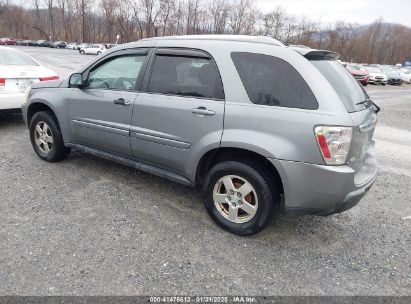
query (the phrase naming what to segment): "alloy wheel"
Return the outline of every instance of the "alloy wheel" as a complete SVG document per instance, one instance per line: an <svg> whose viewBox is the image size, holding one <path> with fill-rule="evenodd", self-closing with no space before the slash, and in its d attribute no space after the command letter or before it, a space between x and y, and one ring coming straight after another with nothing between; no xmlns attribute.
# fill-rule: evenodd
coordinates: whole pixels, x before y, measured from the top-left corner
<svg viewBox="0 0 411 304"><path fill-rule="evenodd" d="M222 216L232 222L237 223L244 223L250 221L256 214L258 207L258 199L257 194L253 186L245 179L239 176L233 175L227 175L220 178L214 186L213 195L214 205Z"/></svg>
<svg viewBox="0 0 411 304"><path fill-rule="evenodd" d="M54 140L53 139L53 135L50 128L48 124L43 121L39 121L36 125L34 135L35 143L42 153L49 154L53 147Z"/></svg>

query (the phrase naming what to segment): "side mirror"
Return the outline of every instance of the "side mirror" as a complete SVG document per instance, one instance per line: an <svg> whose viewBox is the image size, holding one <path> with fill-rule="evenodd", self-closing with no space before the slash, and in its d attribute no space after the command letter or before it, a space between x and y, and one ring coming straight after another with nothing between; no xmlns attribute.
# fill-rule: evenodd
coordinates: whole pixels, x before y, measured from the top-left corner
<svg viewBox="0 0 411 304"><path fill-rule="evenodd" d="M84 81L81 73L75 73L70 76L69 83L70 87L80 88L84 87L85 81Z"/></svg>

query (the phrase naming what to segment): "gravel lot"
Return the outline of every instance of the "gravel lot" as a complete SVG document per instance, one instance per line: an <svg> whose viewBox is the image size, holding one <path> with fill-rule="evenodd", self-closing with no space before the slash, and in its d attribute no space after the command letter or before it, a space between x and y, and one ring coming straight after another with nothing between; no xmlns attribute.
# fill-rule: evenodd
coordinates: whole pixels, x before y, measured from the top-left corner
<svg viewBox="0 0 411 304"><path fill-rule="evenodd" d="M378 155L381 167L379 177L374 187L356 208L342 214L326 217L302 216L282 216L272 222L266 230L252 237L238 237L222 231L206 215L199 192L117 164L77 152L61 163L49 164L38 159L30 145L28 133L20 115L0 114L0 295L224 295L231 294L264 295L411 295L410 253L411 195L411 85L401 87L366 87L373 98L382 108L376 133ZM63 77L93 58L68 50L20 47Z"/></svg>

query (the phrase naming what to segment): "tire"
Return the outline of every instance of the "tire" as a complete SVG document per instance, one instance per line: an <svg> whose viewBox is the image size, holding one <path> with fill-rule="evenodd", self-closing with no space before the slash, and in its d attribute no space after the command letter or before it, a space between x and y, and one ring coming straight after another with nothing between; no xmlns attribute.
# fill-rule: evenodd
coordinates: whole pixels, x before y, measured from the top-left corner
<svg viewBox="0 0 411 304"><path fill-rule="evenodd" d="M49 162L57 162L65 159L70 154L70 148L65 147L64 144L60 128L54 115L49 112L42 111L34 114L34 115L30 122L30 127L29 127L31 143L37 155L43 160Z"/></svg>
<svg viewBox="0 0 411 304"><path fill-rule="evenodd" d="M102 53L99 51L98 50L97 55L100 55Z"/></svg>
<svg viewBox="0 0 411 304"><path fill-rule="evenodd" d="M85 53L85 51L84 50L80 50L80 54L84 55Z"/></svg>
<svg viewBox="0 0 411 304"><path fill-rule="evenodd" d="M208 173L205 180L203 192L205 207L210 217L221 227L225 230L237 235L246 236L260 232L269 222L273 215L276 206L279 202L280 198L278 187L273 183L270 182L270 174L263 166L245 161L225 161L215 165ZM238 191L247 183L248 191ZM226 189L226 184L230 185L228 178L231 180L231 186L235 189Z"/></svg>

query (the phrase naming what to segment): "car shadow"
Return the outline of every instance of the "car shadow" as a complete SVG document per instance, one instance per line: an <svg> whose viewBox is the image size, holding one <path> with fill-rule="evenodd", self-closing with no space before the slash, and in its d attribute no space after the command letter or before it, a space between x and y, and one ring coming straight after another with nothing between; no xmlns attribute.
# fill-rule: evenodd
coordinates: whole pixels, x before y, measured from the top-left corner
<svg viewBox="0 0 411 304"><path fill-rule="evenodd" d="M5 128L12 127L24 124L24 121L22 116L21 111L17 110L15 111L0 111L0 128Z"/></svg>
<svg viewBox="0 0 411 304"><path fill-rule="evenodd" d="M222 231L208 216L206 211L203 205L201 189L195 189L135 169L109 160L104 159L78 151L73 151L65 163L75 163L75 167L84 169L90 172L96 171L96 176L102 173L109 176L109 180L120 181L122 185L132 188L137 188L148 193L161 193L162 196L175 198L173 199L161 200L156 204L163 204L170 209L187 214L196 222L200 222L207 229L214 229L213 233L222 234L229 238L241 238ZM257 242L262 241L266 243L277 242L286 236L289 240L313 238L325 241L333 237L333 235L341 235L350 223L351 221L350 217L347 213L325 217L305 215L289 215L282 212L272 218L272 220L262 232L261 232L249 238Z"/></svg>

